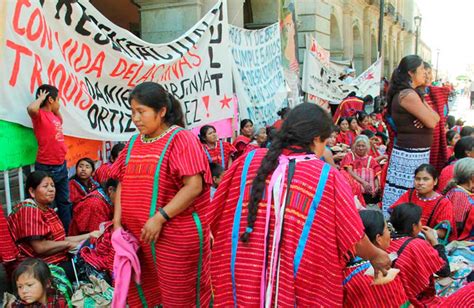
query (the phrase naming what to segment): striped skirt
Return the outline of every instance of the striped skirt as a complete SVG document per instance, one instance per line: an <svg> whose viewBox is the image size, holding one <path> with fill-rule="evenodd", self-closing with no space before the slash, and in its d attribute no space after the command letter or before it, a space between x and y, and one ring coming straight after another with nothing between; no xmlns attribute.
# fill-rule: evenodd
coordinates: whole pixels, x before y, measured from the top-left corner
<svg viewBox="0 0 474 308"><path fill-rule="evenodd" d="M383 212L386 217L388 217L387 209L401 197L408 189L413 188L414 184L415 171L418 166L425 163L429 163L430 155L430 148L403 148L394 146L390 159L387 174L386 183L384 188L382 205Z"/></svg>

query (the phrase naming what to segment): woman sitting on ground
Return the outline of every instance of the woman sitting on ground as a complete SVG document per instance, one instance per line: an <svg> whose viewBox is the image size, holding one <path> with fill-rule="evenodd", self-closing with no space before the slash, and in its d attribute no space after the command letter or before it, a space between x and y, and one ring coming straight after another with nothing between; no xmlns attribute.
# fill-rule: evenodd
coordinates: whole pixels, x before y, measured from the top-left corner
<svg viewBox="0 0 474 308"><path fill-rule="evenodd" d="M400 307L408 301L400 276L396 276L392 281L386 284L374 285L374 277L365 274L366 270L370 267L370 262L355 256L348 264L344 271L345 278L343 282L344 290L344 307L375 307L379 306L392 307ZM363 210L358 212L362 220L366 234L371 242L377 247L384 250L388 249L391 241L390 236L390 232L381 211L375 210Z"/></svg>
<svg viewBox="0 0 474 308"><path fill-rule="evenodd" d="M422 208L412 203L403 203L396 207L391 214L390 221L395 230L392 242L388 250L391 253L397 253L398 258L392 263L392 267L400 269L400 276L407 295L411 304L417 307L424 307L437 304L440 300L436 295L433 275L435 274L441 277L447 277L451 274L448 260L446 256L444 246L439 243L433 229L422 224ZM420 233L424 235L419 238Z"/></svg>
<svg viewBox="0 0 474 308"><path fill-rule="evenodd" d="M55 189L53 180L45 171L36 171L27 176L26 182L26 192L30 198L28 198L14 207L8 218L8 226L11 234L20 251L19 261L29 257L36 258L40 258L47 263L58 265L64 268L70 280L73 279L72 267L67 254L69 250L76 248L81 242L92 237L96 237L101 234L97 231L92 232L78 236L72 236L66 237L64 228L59 218L54 210L50 206L54 199L55 195Z"/></svg>
<svg viewBox="0 0 474 308"><path fill-rule="evenodd" d="M76 164L76 172L74 176L70 179L69 184L70 200L74 208L75 205L84 197L89 193L96 189L100 187L99 183L93 179L92 175L95 169L94 162L92 159L86 157L78 160Z"/></svg>
<svg viewBox="0 0 474 308"><path fill-rule="evenodd" d="M458 240L468 240L474 238L474 162L474 158L465 157L456 162L454 169L454 178L445 189L444 193L451 202L453 207L454 218L458 236Z"/></svg>
<svg viewBox="0 0 474 308"><path fill-rule="evenodd" d="M352 118L346 118L344 117L339 120L338 125L340 129L340 131L337 137L336 142L336 143L340 143L345 144L351 146L355 139L357 135L355 132L350 129L350 124L353 120L356 126L356 122L357 121Z"/></svg>
<svg viewBox="0 0 474 308"><path fill-rule="evenodd" d="M117 144L116 144L112 147L110 157L108 162L104 162L94 173L93 177L96 181L102 185L103 184L110 178L110 170L113 164L122 150L126 147L124 143L119 143Z"/></svg>
<svg viewBox="0 0 474 308"><path fill-rule="evenodd" d="M423 225L428 227L437 229L437 234L440 239L446 239L449 235L449 240L455 240L457 237L453 214L453 208L451 202L441 194L438 193L434 190L438 180L438 173L432 165L428 164L423 164L415 170L415 188L409 190L404 194L391 206L391 210L401 204L409 202L417 205L422 208L422 216L421 220Z"/></svg>
<svg viewBox="0 0 474 308"><path fill-rule="evenodd" d="M249 152L255 149L260 148L266 148L266 144L268 139L267 132L266 128L262 127L256 130L252 140L247 147L246 153L247 152Z"/></svg>
<svg viewBox="0 0 474 308"><path fill-rule="evenodd" d="M237 151L234 156L235 160L236 159L246 152L248 145L252 140L253 134L254 133L253 122L249 119L245 119L240 122L240 135L234 140L233 145L236 149Z"/></svg>
<svg viewBox="0 0 474 308"><path fill-rule="evenodd" d="M454 156L452 156L448 162L448 164L441 172L437 189L437 191L441 193L445 189L446 185L453 179L454 166L457 160L467 157L474 158L474 137L468 136L462 138L458 141L454 147Z"/></svg>
<svg viewBox="0 0 474 308"><path fill-rule="evenodd" d="M454 153L454 147L456 144L460 139L461 138L459 133L453 130L449 130L446 134L447 144L447 157L450 158Z"/></svg>
<svg viewBox="0 0 474 308"><path fill-rule="evenodd" d="M95 230L99 230L102 223L113 219L113 208L116 197L116 190L118 185L118 181L114 179L108 179L104 186L104 189L100 188L97 189L88 194L75 205L73 209L73 213L69 231L70 236L88 233Z"/></svg>
<svg viewBox="0 0 474 308"><path fill-rule="evenodd" d="M367 136L363 135L359 135L356 139L352 147L352 152L348 153L341 162L341 167L345 169L360 186L366 203L369 204L375 204L380 201L379 191L380 189L380 179L381 167L372 156L368 155L370 146L370 142Z"/></svg>
<svg viewBox="0 0 474 308"><path fill-rule="evenodd" d="M209 125L205 125L200 129L199 138L201 143L202 143L204 151L210 163L215 163L220 165L226 170L232 163L232 156L236 153L236 149L233 145L229 143L219 139L217 132L214 126Z"/></svg>

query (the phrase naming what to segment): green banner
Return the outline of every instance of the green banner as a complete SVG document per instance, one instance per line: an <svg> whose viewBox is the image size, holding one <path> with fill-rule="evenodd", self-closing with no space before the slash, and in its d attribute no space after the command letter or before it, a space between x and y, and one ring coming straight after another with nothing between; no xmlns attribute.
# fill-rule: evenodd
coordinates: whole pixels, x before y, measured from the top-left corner
<svg viewBox="0 0 474 308"><path fill-rule="evenodd" d="M0 120L0 171L2 171L32 164L35 162L37 150L37 142L32 129L13 123Z"/></svg>

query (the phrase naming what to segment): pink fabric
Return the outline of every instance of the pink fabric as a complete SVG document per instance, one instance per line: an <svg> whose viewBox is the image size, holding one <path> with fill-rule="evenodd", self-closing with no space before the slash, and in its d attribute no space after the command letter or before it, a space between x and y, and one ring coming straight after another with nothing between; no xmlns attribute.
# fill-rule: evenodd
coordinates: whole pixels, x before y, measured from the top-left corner
<svg viewBox="0 0 474 308"><path fill-rule="evenodd" d="M139 241L129 232L119 228L112 233L112 244L115 250L114 264L113 266L115 285L112 303L112 308L121 308L126 306L127 297L133 272L133 277L136 284L140 284L141 271L140 264L137 254L137 250L139 249Z"/></svg>

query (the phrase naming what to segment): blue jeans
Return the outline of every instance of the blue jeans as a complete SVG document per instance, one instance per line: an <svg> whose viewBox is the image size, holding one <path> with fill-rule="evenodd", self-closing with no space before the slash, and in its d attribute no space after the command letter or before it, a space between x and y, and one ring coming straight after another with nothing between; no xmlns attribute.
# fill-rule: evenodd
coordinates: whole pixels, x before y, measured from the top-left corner
<svg viewBox="0 0 474 308"><path fill-rule="evenodd" d="M55 184L56 192L54 203L57 208L57 213L65 229L67 234L69 227L72 217L72 206L69 200L69 191L68 174L67 167L65 162L61 165L47 165L36 162L35 165L35 170L44 171L51 175Z"/></svg>

